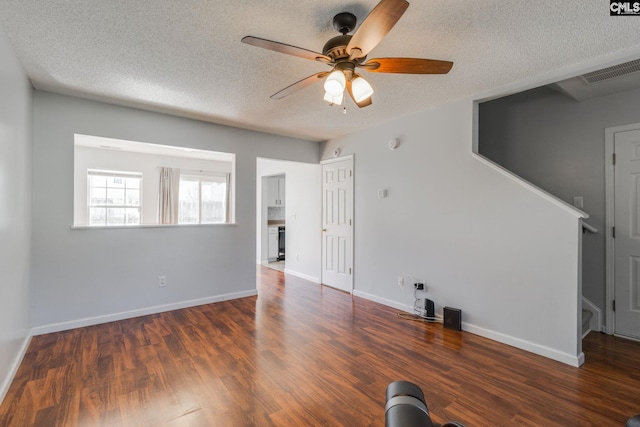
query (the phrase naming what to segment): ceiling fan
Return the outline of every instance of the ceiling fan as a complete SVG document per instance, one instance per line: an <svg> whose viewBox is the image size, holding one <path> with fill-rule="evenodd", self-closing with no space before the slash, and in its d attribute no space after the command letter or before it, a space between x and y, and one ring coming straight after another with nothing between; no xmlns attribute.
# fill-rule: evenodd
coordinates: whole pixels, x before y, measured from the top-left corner
<svg viewBox="0 0 640 427"><path fill-rule="evenodd" d="M365 107L372 104L373 87L356 71L358 67L369 72L411 74L447 74L453 66L453 62L439 60L412 58L384 58L366 59L367 55L385 36L394 26L410 5L406 0L381 0L363 21L353 35L348 35L356 26L356 17L348 12L339 13L333 19L333 27L342 34L332 38L325 44L321 53L282 43L251 36L242 37L242 43L294 56L321 62L333 68L331 71L322 71L305 78L287 87L272 95L271 99L280 99L324 79L325 99L332 105L342 105L345 88L358 107Z"/></svg>

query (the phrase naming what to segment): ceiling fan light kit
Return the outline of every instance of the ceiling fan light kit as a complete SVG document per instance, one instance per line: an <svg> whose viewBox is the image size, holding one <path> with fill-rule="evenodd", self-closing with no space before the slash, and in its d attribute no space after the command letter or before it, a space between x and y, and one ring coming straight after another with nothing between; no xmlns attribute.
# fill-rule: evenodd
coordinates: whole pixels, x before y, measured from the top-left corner
<svg viewBox="0 0 640 427"><path fill-rule="evenodd" d="M356 28L357 19L352 13L344 12L334 15L333 27L342 34L332 38L324 45L322 54L295 46L251 36L247 36L242 39L243 43L286 54L320 62L332 67L332 72L320 72L299 81L272 95L272 99L281 99L326 77L324 84L325 93L324 99L332 105L342 105L345 89L359 109L372 104L371 97L374 91L370 84L361 76L355 72L355 68L361 68L369 72L411 74L446 74L453 67L453 62L418 58L379 58L367 60L367 54L389 33L410 5L406 0L381 0L352 35L347 35Z"/></svg>
<svg viewBox="0 0 640 427"><path fill-rule="evenodd" d="M326 91L323 99L328 102L329 102L330 105L341 105L343 101L344 98L342 92L337 95L332 95L327 92Z"/></svg>
<svg viewBox="0 0 640 427"><path fill-rule="evenodd" d="M352 81L352 89L354 100L359 103L371 97L374 91L370 84L363 78L359 75L356 75Z"/></svg>
<svg viewBox="0 0 640 427"><path fill-rule="evenodd" d="M327 93L332 96L336 96L341 95L344 91L346 84L346 80L345 76L343 72L339 70L333 70L326 79L324 84L324 88Z"/></svg>

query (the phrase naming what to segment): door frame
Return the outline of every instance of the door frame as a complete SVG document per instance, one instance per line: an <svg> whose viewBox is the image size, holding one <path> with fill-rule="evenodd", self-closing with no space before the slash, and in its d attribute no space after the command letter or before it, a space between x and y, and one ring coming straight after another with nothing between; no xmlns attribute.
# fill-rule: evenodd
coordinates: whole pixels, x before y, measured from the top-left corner
<svg viewBox="0 0 640 427"><path fill-rule="evenodd" d="M330 159L323 160L319 163L321 164L320 173L323 174L323 165L347 160L351 161L352 178L350 182L351 200L351 214L352 224L350 228L351 252L351 272L349 280L350 289L349 293L353 295L354 287L355 263L355 235L354 231L356 223L355 218L355 198L354 185L356 173L355 170L355 154L351 154ZM320 192L322 213L320 218L321 222L319 229L322 230L323 226L324 210L324 196L323 192L324 184L324 177L321 175L321 185ZM321 262L320 275L320 283L323 284L324 263L323 265L322 250L323 240L321 237L321 246L320 251L321 255L320 264Z"/></svg>
<svg viewBox="0 0 640 427"><path fill-rule="evenodd" d="M605 332L611 335L615 335L615 314L613 310L613 302L615 298L615 244L612 231L615 224L615 170L613 162L613 156L615 148L615 137L616 133L636 130L640 130L640 123L605 128L605 201L606 205L605 212L605 238L606 246L605 251L606 255L605 264L605 287L606 291L605 306L605 320L606 318Z"/></svg>

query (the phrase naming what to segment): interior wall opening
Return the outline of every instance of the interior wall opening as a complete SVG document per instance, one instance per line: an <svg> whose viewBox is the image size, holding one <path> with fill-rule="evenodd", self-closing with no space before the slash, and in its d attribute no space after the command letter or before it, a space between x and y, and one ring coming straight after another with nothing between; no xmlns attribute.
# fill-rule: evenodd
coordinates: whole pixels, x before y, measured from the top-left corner
<svg viewBox="0 0 640 427"><path fill-rule="evenodd" d="M235 223L235 154L210 151L179 146L171 146L76 134L74 140L74 227L98 227L221 224Z"/></svg>

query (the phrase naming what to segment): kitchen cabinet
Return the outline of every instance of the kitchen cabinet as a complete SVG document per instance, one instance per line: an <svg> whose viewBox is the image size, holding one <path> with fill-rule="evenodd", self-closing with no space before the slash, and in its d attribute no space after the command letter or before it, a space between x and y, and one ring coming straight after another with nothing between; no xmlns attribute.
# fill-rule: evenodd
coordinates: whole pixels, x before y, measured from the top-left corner
<svg viewBox="0 0 640 427"><path fill-rule="evenodd" d="M268 227L268 261L275 261L278 257L279 247L278 243L279 237L278 227Z"/></svg>
<svg viewBox="0 0 640 427"><path fill-rule="evenodd" d="M270 177L268 180L268 206L273 207L281 207L285 206L285 177Z"/></svg>

